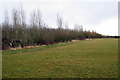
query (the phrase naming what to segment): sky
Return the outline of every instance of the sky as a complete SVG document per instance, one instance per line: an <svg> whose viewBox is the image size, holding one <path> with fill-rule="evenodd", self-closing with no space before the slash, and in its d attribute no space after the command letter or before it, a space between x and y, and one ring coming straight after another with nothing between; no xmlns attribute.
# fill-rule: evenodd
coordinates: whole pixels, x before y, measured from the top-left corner
<svg viewBox="0 0 120 80"><path fill-rule="evenodd" d="M10 0L12 1L4 0L0 0L0 22L1 24L4 20L4 17L5 11L8 11L10 17L12 17L11 14L12 16L11 12L13 8L17 9L21 9L20 8L22 2L22 6L25 12L26 18L27 16L26 22L29 22L29 19L28 19L31 14L31 12L38 9L41 11L42 17L43 22L49 25L49 27L56 28L57 28L57 21L56 23L57 18L57 14L59 14L63 19L64 23L68 24L68 27L73 29L75 24L77 24L82 25L84 30L88 30L92 31L93 30L101 34L106 35L118 35L118 0L83 0L17 0Z"/></svg>

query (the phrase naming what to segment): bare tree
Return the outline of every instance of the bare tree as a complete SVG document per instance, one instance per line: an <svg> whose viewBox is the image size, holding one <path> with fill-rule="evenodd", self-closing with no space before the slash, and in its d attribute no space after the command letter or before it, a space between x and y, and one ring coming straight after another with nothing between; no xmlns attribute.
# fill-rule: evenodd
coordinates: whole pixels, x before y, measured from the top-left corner
<svg viewBox="0 0 120 80"><path fill-rule="evenodd" d="M57 21L58 29L62 29L63 21L61 17L57 14Z"/></svg>
<svg viewBox="0 0 120 80"><path fill-rule="evenodd" d="M30 23L34 28L36 25L36 14L34 10L31 14L31 17L30 22L32 23Z"/></svg>
<svg viewBox="0 0 120 80"><path fill-rule="evenodd" d="M20 21L19 12L15 9L14 8L12 12L13 18L13 24L14 26L12 27L18 27L19 23L20 25Z"/></svg>
<svg viewBox="0 0 120 80"><path fill-rule="evenodd" d="M40 29L42 26L42 16L40 10L38 8L37 13L37 18L36 16L37 23L37 25Z"/></svg>
<svg viewBox="0 0 120 80"><path fill-rule="evenodd" d="M40 10L38 9L37 11L33 11L31 14L31 25L34 27L41 28L43 26L42 23L42 16Z"/></svg>
<svg viewBox="0 0 120 80"><path fill-rule="evenodd" d="M20 22L22 26L25 26L25 13L22 7L22 6L21 4L20 15Z"/></svg>

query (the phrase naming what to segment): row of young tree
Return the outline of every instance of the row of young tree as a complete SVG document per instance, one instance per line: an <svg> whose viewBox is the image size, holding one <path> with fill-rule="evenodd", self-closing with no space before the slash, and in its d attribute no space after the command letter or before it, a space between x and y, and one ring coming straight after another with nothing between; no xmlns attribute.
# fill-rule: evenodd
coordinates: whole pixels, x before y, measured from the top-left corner
<svg viewBox="0 0 120 80"><path fill-rule="evenodd" d="M66 42L70 41L74 39L78 39L93 38L99 38L103 37L102 35L93 31L92 32L88 31L83 31L83 29L81 25L75 25L74 29L69 29L67 24L64 24L63 20L58 14L57 17L57 22L58 28L54 29L55 28L49 28L49 26L44 23L43 23L41 14L39 10L32 12L32 15L30 17L30 23L28 24L26 23L26 19L24 10L22 8L19 10L13 9L12 14L12 19L9 20L8 14L6 11L5 16L4 22L1 24L0 28L2 28L2 49L8 49L12 47L15 47L13 48L20 46L22 47L30 45L41 45L45 44L46 45L61 42ZM12 20L12 22L8 22L11 20Z"/></svg>

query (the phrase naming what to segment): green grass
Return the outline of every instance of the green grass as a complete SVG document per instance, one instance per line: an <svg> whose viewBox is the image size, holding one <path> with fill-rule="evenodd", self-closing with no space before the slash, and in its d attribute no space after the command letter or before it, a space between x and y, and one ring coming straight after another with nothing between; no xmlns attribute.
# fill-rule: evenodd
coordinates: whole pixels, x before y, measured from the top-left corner
<svg viewBox="0 0 120 80"><path fill-rule="evenodd" d="M84 40L73 42L56 44L47 46L43 46L36 48L27 49L17 50L11 50L3 51L3 72L2 74L3 78L117 78L118 76L118 39L94 39L92 40Z"/></svg>

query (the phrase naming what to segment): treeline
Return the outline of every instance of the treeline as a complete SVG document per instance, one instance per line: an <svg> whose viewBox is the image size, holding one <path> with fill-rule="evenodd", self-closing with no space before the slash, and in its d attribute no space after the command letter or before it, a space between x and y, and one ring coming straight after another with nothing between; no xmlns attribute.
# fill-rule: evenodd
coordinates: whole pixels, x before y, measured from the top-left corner
<svg viewBox="0 0 120 80"><path fill-rule="evenodd" d="M105 38L120 38L120 36L105 36Z"/></svg>
<svg viewBox="0 0 120 80"><path fill-rule="evenodd" d="M46 45L61 42L66 42L70 41L74 39L79 39L79 40L87 38L99 38L104 37L101 34L97 33L94 31L90 32L92 31L83 30L83 27L80 25L75 25L73 30L68 28L68 24L65 24L62 18L58 15L57 16L57 21L56 21L58 26L56 27L59 27L55 29L53 28L49 28L49 26L44 23L43 22L41 14L39 10L35 11L33 11L30 17L29 16L30 20L29 24L26 23L26 19L24 10L22 8L19 10L15 10L15 8L12 12L12 19L8 19L11 17L9 17L7 12L5 12L5 19L3 23L2 23L0 27L2 28L2 49L8 49L12 47L14 48L17 47L21 47L35 45L41 45L45 44ZM11 20L12 20L12 22L8 22Z"/></svg>

